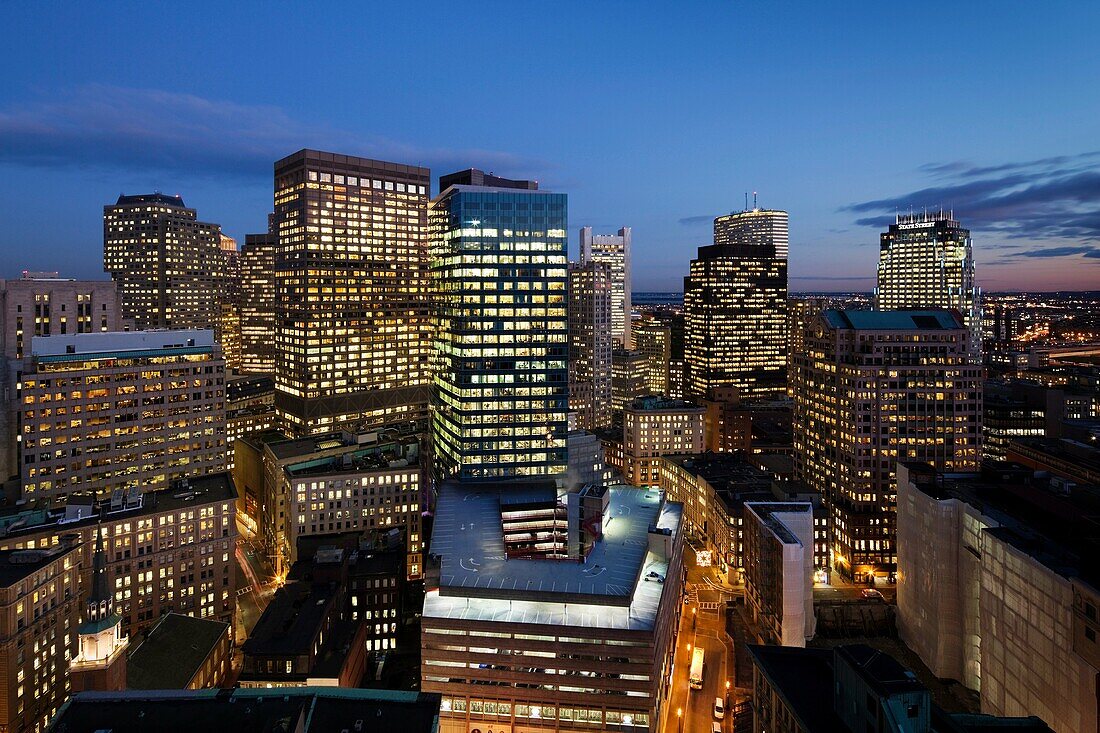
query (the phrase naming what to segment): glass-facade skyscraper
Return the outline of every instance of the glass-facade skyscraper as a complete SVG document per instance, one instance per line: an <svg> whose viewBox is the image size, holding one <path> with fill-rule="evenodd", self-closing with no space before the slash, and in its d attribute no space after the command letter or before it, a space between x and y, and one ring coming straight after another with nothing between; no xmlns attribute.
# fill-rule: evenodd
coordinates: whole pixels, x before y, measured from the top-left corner
<svg viewBox="0 0 1100 733"><path fill-rule="evenodd" d="M632 231L630 227L621 227L615 235L593 234L592 227L582 227L580 231L580 244L581 264L588 264L594 262L605 263L610 269L612 286L611 297L612 341L619 348L628 349L632 348L633 342L631 334L631 249Z"/></svg>
<svg viewBox="0 0 1100 733"><path fill-rule="evenodd" d="M969 230L962 228L951 212L940 211L896 216L895 223L880 235L880 249L874 307L878 310L930 308L945 308L959 311L971 333L971 349L979 352L981 345L981 317L980 290L976 285L972 242Z"/></svg>
<svg viewBox="0 0 1100 733"><path fill-rule="evenodd" d="M439 479L482 480L553 476L566 471L568 325L566 311L567 281L567 196L538 190L535 182L506 180L471 170L440 178L441 193L430 206L430 248L435 314L432 431L436 468Z"/></svg>
<svg viewBox="0 0 1100 733"><path fill-rule="evenodd" d="M700 247L697 259L692 260L684 287L686 388L689 396L703 399L715 387L736 387L743 398L779 395L784 391L786 378L788 215L785 211L753 209L716 218L714 222L714 245Z"/></svg>

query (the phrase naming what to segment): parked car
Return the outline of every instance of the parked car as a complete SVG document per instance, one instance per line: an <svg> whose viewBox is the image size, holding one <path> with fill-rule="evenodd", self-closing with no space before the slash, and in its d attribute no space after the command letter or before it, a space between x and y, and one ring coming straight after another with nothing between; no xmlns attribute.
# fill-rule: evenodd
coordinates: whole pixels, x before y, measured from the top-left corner
<svg viewBox="0 0 1100 733"><path fill-rule="evenodd" d="M873 589L868 588L861 591L861 598L870 600L873 599L881 600L885 600L883 595L879 590Z"/></svg>
<svg viewBox="0 0 1100 733"><path fill-rule="evenodd" d="M724 717L724 704L722 698L716 696L713 711L714 717L719 720L722 720Z"/></svg>

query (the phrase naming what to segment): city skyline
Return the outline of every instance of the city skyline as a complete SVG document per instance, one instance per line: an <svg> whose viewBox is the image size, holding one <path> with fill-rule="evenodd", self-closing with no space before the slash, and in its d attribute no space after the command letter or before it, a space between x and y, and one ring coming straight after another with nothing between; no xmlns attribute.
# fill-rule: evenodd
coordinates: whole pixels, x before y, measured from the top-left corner
<svg viewBox="0 0 1100 733"><path fill-rule="evenodd" d="M761 206L791 211L791 290L870 290L874 283L876 235L897 211L950 208L973 235L979 285L987 291L1081 289L1093 283L1100 258L1094 201L1100 181L1100 151L1094 151L1096 101L1078 93L1096 75L1097 62L1086 55L1088 27L1095 27L1097 9L1063 3L1057 11L1020 4L992 18L977 8L927 9L946 46L963 44L968 64L950 62L905 29L922 21L888 9L824 17L804 7L758 8L699 3L670 19L652 9L569 6L567 13L533 22L534 8L491 5L472 8L459 22L406 30L399 7L372 7L370 21L350 9L338 24L328 10L303 19L269 18L245 8L220 11L217 33L185 41L166 30L199 21L206 7L175 9L172 23L151 23L145 14L92 13L76 7L48 23L34 9L13 9L7 29L12 71L0 85L0 165L5 171L0 199L2 275L13 277L21 270L59 270L67 276L104 278L96 245L101 207L122 193L176 192L236 240L265 229L273 162L303 146L451 171L475 165L504 176L530 178L571 196L570 234L584 225L605 232L628 226L634 230L634 290L673 292L714 217L740 209L755 189ZM319 59L275 82L254 59L282 21L338 29ZM473 26L482 39L482 60L496 69L497 78L484 80L502 114L486 118L464 88L433 74L447 52ZM390 31L369 41L371 68L340 72L327 62L355 45L351 29L374 26ZM609 52L597 55L560 53L579 25ZM958 112L917 114L903 101L940 97L961 105ZM357 96L388 101L401 112L371 123ZM551 59L564 73L538 74L529 60ZM473 110L467 115L434 114L447 107ZM417 53L402 52L415 32ZM522 44L510 29L525 27ZM519 52L522 63L503 63Z"/></svg>

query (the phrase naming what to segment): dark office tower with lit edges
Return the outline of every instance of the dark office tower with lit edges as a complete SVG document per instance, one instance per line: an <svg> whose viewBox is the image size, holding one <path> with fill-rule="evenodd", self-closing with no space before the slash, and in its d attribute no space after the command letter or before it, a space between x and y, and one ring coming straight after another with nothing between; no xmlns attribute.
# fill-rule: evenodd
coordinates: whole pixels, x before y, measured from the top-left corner
<svg viewBox="0 0 1100 733"><path fill-rule="evenodd" d="M953 212L939 211L916 214L898 215L894 224L880 235L880 253L875 294L875 309L880 310L942 308L958 310L971 333L970 344L973 351L981 351L981 294L975 280L975 269L970 232L954 219Z"/></svg>
<svg viewBox="0 0 1100 733"><path fill-rule="evenodd" d="M115 204L104 206L104 269L117 284L122 319L132 319L137 329L213 329L218 326L223 301L227 301L232 283L228 253L222 249L219 224L198 221L196 209L186 207L181 196L158 193L120 196Z"/></svg>
<svg viewBox="0 0 1100 733"><path fill-rule="evenodd" d="M699 248L698 258L692 261L684 286L686 391L690 397L703 398L715 387L737 387L742 398L767 397L784 392L786 379L788 215L785 211L752 209L716 218L714 222L714 244Z"/></svg>
<svg viewBox="0 0 1100 733"><path fill-rule="evenodd" d="M534 181L514 181L469 170L441 177L440 192L430 208L432 274L436 317L433 354L433 450L439 479L502 480L526 477L552 477L566 471L568 323L566 313L567 273L567 195L540 191Z"/></svg>
<svg viewBox="0 0 1100 733"><path fill-rule="evenodd" d="M428 398L429 315L427 229L430 171L426 168L303 149L275 163L275 289L276 306L275 351L276 410L285 429L300 436L336 429L368 430L388 423L426 418Z"/></svg>

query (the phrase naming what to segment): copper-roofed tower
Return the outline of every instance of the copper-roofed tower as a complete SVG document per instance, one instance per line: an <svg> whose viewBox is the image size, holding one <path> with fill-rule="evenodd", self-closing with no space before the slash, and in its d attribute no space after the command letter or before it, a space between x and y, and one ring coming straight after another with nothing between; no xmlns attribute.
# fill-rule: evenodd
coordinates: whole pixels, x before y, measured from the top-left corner
<svg viewBox="0 0 1100 733"><path fill-rule="evenodd" d="M91 589L85 608L84 620L78 628L79 642L79 652L70 665L70 676L73 692L86 690L115 691L126 689L126 650L129 640L121 636L121 615L115 612L112 594L108 583L106 553L103 547L103 530L101 525L96 527L96 544L90 581Z"/></svg>

